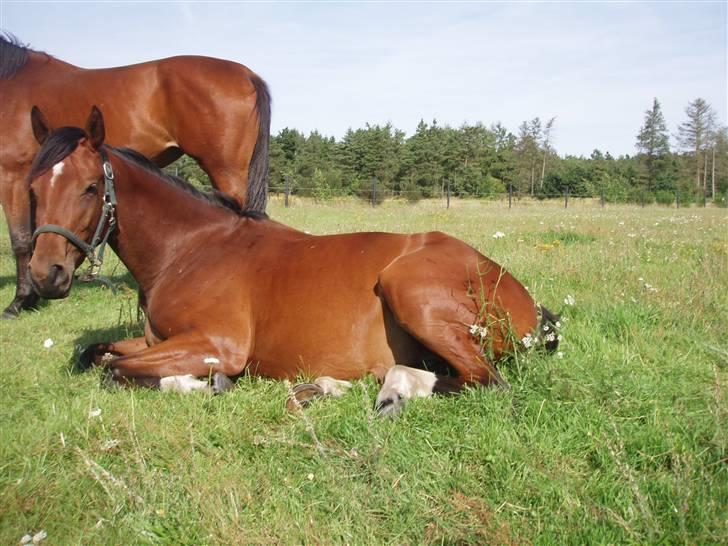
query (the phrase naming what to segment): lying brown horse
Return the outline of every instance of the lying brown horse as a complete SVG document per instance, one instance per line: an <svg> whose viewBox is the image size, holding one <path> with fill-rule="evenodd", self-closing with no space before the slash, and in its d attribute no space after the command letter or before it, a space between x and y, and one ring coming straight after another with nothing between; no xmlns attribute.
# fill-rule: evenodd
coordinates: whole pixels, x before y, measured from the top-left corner
<svg viewBox="0 0 728 546"><path fill-rule="evenodd" d="M494 363L524 339L532 339L550 327L543 321L539 328L538 308L525 288L503 268L460 241L439 232L405 235L372 232L314 237L273 221L259 213L240 213L234 204L197 191L185 182L162 172L140 154L104 145L103 119L98 109L92 112L85 129L63 128L50 133L37 109L33 119L42 145L29 174L39 225L29 272L36 290L47 299L67 296L74 271L89 251L88 242L106 238L139 284L146 320L144 337L92 346L86 354L99 364L108 364L115 381L166 387L171 376L190 375L204 379L218 373L234 377L246 372L275 378L292 378L301 373L314 377L329 376L317 383L323 392L343 387L336 382L372 374L386 380L377 402L383 412L395 412L407 397L459 390L465 384L505 385Z"/></svg>
<svg viewBox="0 0 728 546"><path fill-rule="evenodd" d="M44 53L33 51L0 34L0 133L0 199L8 224L17 266L16 296L2 315L7 318L15 316L24 308L32 307L38 301L26 275L31 252L32 217L25 179L38 146L32 132L28 113L33 105L39 105L54 125L83 125L93 103L102 105L107 118L109 143L120 146L130 146L149 157L159 166L167 165L185 153L196 159L210 177L214 186L251 210L264 211L267 197L267 171L270 116L270 99L266 84L248 68L233 62L205 57L183 56L124 67L88 70L71 65Z"/></svg>

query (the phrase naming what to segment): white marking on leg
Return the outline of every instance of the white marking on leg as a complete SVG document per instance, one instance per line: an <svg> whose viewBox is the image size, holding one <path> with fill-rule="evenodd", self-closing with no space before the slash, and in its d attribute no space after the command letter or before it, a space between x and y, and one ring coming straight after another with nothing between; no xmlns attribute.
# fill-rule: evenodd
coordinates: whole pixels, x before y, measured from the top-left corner
<svg viewBox="0 0 728 546"><path fill-rule="evenodd" d="M53 187L57 179L62 173L64 169L64 162L62 161L55 164L52 169L52 176L50 182L51 187Z"/></svg>
<svg viewBox="0 0 728 546"><path fill-rule="evenodd" d="M387 372L383 385L376 399L376 404L382 414L396 414L408 399L416 397L427 397L432 395L437 378L434 373L406 366L396 365Z"/></svg>
<svg viewBox="0 0 728 546"><path fill-rule="evenodd" d="M197 391L211 392L210 388L207 381L197 379L196 377L190 374L185 375L163 377L160 381L160 390L164 391L181 393L185 394Z"/></svg>
<svg viewBox="0 0 728 546"><path fill-rule="evenodd" d="M322 394L337 397L342 396L352 385L349 381L337 380L328 376L324 376L317 378L313 383L322 389Z"/></svg>

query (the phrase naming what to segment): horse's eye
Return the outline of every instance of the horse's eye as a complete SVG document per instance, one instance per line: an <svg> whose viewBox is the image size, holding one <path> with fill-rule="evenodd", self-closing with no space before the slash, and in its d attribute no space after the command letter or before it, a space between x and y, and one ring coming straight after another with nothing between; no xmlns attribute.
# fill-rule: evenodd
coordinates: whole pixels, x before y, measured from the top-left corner
<svg viewBox="0 0 728 546"><path fill-rule="evenodd" d="M98 184L94 183L89 185L86 189L84 193L88 195L92 195L97 193L97 185Z"/></svg>

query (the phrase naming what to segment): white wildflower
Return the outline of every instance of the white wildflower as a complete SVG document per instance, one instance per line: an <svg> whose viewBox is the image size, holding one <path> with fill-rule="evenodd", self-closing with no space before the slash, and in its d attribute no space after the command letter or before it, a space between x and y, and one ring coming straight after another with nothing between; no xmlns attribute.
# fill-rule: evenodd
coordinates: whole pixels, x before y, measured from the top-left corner
<svg viewBox="0 0 728 546"><path fill-rule="evenodd" d="M48 349L52 347L54 345L54 341L50 338L47 338L44 342L43 344L44 348Z"/></svg>
<svg viewBox="0 0 728 546"><path fill-rule="evenodd" d="M560 321L557 321L555 324L555 328L560 329L561 327L562 326Z"/></svg>
<svg viewBox="0 0 728 546"><path fill-rule="evenodd" d="M488 331L486 327L476 324L472 324L469 329L470 334L474 337L478 337L482 340L486 338L488 334Z"/></svg>
<svg viewBox="0 0 728 546"><path fill-rule="evenodd" d="M564 300L564 304L568 306L574 306L575 304L575 298L571 295L567 295L565 299Z"/></svg>
<svg viewBox="0 0 728 546"><path fill-rule="evenodd" d="M88 414L88 419L97 417L101 415L102 411L100 408L96 408L91 410L90 410Z"/></svg>
<svg viewBox="0 0 728 546"><path fill-rule="evenodd" d="M530 348L536 341L529 332L525 337L523 337L521 341L525 348Z"/></svg>
<svg viewBox="0 0 728 546"><path fill-rule="evenodd" d="M314 475L313 473L309 473L307 476L307 478L310 482L311 481L314 479Z"/></svg>
<svg viewBox="0 0 728 546"><path fill-rule="evenodd" d="M560 359L562 359L564 355L564 353L560 351L557 352L557 357Z"/></svg>
<svg viewBox="0 0 728 546"><path fill-rule="evenodd" d="M47 538L47 534L45 530L41 530L32 537L32 542L35 546Z"/></svg>
<svg viewBox="0 0 728 546"><path fill-rule="evenodd" d="M551 342L555 340L556 339L556 335L553 332L546 335L545 338L546 341Z"/></svg>
<svg viewBox="0 0 728 546"><path fill-rule="evenodd" d="M543 329L544 332L548 332L550 328L549 324L544 324L542 329Z"/></svg>
<svg viewBox="0 0 728 546"><path fill-rule="evenodd" d="M493 238L501 238L505 237L505 233L504 233L500 231L496 231L493 235Z"/></svg>
<svg viewBox="0 0 728 546"><path fill-rule="evenodd" d="M32 536L29 534L27 534L23 536L20 541L20 544L23 545L30 543L32 540Z"/></svg>
<svg viewBox="0 0 728 546"><path fill-rule="evenodd" d="M111 439L111 440L106 441L102 447L103 450L108 451L116 447L120 444L120 441L115 439Z"/></svg>

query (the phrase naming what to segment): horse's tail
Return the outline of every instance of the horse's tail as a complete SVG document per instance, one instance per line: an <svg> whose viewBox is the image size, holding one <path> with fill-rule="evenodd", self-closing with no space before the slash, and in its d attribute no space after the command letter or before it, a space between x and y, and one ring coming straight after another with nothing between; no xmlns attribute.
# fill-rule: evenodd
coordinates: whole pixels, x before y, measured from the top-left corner
<svg viewBox="0 0 728 546"><path fill-rule="evenodd" d="M559 329L561 325L560 320L560 316L550 311L542 305L537 304L537 311L539 318L538 337L541 345L545 348L547 352L552 353L558 348L560 337Z"/></svg>
<svg viewBox="0 0 728 546"><path fill-rule="evenodd" d="M246 209L259 212L265 212L267 202L268 186L268 169L271 111L271 99L267 84L258 75L254 74L250 77L256 93L256 101L255 108L258 120L258 135L248 171L248 181Z"/></svg>

